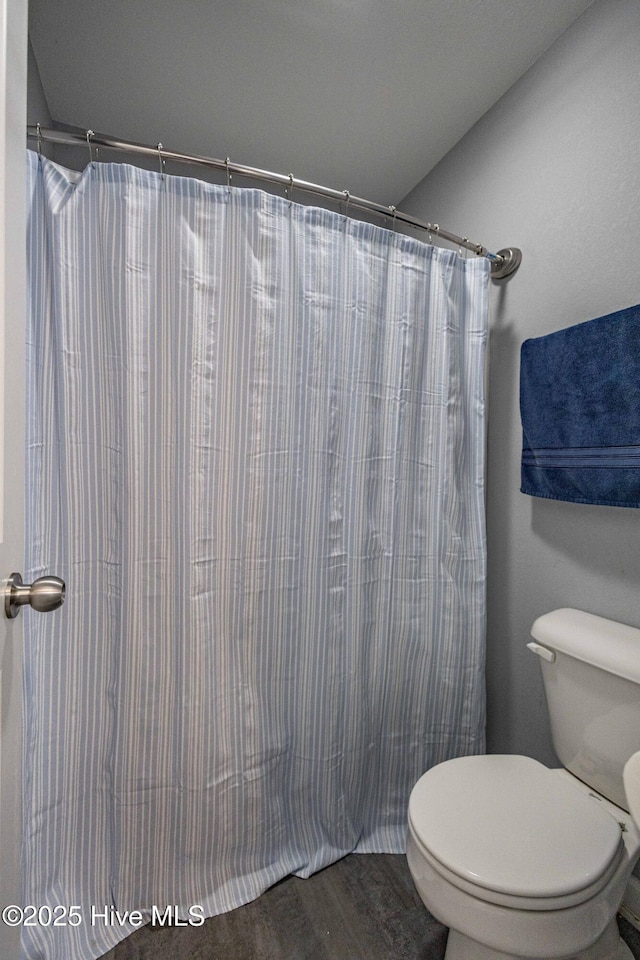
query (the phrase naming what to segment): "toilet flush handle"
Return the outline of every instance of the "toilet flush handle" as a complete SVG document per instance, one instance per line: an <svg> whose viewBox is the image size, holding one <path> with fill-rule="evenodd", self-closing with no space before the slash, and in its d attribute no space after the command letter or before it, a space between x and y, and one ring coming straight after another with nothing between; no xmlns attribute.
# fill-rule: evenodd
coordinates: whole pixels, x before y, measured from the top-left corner
<svg viewBox="0 0 640 960"><path fill-rule="evenodd" d="M526 645L530 650L548 662L552 663L556 660L556 655L554 651L535 642L531 642Z"/></svg>

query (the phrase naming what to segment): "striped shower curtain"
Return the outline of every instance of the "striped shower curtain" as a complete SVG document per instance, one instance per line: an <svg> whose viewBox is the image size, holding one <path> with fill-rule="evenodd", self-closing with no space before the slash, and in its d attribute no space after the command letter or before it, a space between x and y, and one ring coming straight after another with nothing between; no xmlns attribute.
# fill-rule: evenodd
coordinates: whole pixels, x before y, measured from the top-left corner
<svg viewBox="0 0 640 960"><path fill-rule="evenodd" d="M67 581L67 603L54 617L25 617L25 903L76 910L24 929L24 959L81 960L100 956L143 921L164 922L173 915L191 923L249 901L288 873L305 877L349 852L399 852L404 849L407 799L417 776L439 760L484 750L484 665L483 376L489 265L323 209L297 205L257 190L229 188L115 164L94 164L78 175L29 153L27 549L31 577L53 570Z"/></svg>

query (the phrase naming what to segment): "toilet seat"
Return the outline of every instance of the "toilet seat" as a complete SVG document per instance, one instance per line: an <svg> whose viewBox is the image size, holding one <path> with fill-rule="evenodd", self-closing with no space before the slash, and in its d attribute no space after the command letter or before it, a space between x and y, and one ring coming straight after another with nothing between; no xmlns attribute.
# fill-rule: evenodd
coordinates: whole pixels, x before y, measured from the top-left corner
<svg viewBox="0 0 640 960"><path fill-rule="evenodd" d="M458 758L433 767L415 784L409 803L410 831L422 854L445 879L480 899L522 909L537 910L561 909L588 900L606 885L620 861L624 848L620 824L592 797L535 760L520 756L489 755Z"/></svg>

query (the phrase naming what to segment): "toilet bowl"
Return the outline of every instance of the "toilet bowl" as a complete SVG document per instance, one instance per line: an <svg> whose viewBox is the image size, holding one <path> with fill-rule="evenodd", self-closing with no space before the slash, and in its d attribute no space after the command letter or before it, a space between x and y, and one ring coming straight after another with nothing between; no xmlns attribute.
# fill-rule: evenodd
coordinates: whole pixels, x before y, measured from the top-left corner
<svg viewBox="0 0 640 960"><path fill-rule="evenodd" d="M619 935L615 918L640 851L640 831L630 811L640 810L640 759L629 759L640 747L640 630L574 610L560 610L539 619L532 629L533 636L545 642L530 645L541 658L555 747L564 769L551 769L529 757L513 755L470 756L445 761L426 772L415 785L409 799L407 859L416 888L429 911L450 929L445 960L634 960ZM628 800L624 788L639 795Z"/></svg>
<svg viewBox="0 0 640 960"><path fill-rule="evenodd" d="M583 960L631 960L631 954L620 940L614 918L640 850L640 834L631 816L563 770L551 770L528 757L495 755L454 759L433 768L416 783L409 802L408 864L420 896L431 913L451 928L445 960L505 960L515 958L579 958Z"/></svg>

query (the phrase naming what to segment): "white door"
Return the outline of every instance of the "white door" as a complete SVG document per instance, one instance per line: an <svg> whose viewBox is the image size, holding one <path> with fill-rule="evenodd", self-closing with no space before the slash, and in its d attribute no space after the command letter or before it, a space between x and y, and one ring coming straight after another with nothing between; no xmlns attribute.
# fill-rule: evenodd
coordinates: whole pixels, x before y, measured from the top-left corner
<svg viewBox="0 0 640 960"><path fill-rule="evenodd" d="M0 383L0 571L0 594L4 594L4 582L12 572L23 572L24 421L25 220L25 145L27 62L27 0L0 0ZM4 618L4 598L0 595L0 956L4 960L18 960L20 929L10 925L15 916L7 907L21 904L20 840L21 836L21 752L22 694L21 660L22 652L21 615L12 621Z"/></svg>

